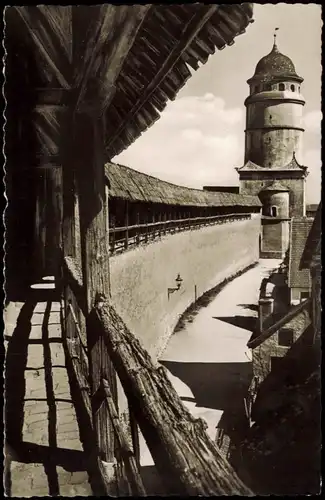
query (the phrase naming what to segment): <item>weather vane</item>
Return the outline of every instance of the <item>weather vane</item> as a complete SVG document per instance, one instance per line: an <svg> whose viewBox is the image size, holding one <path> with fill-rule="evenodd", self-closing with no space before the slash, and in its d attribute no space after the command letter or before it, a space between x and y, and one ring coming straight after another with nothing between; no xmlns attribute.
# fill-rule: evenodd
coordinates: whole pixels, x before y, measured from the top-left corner
<svg viewBox="0 0 325 500"><path fill-rule="evenodd" d="M276 31L280 29L277 27L274 29L274 36L273 34L274 38L274 45L276 45L276 35L277 37Z"/></svg>

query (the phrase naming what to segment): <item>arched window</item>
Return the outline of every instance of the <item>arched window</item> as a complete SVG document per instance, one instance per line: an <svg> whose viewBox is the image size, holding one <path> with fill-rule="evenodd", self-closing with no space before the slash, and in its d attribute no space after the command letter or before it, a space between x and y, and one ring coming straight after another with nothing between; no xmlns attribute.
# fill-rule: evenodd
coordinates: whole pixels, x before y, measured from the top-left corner
<svg viewBox="0 0 325 500"><path fill-rule="evenodd" d="M279 85L279 89L280 91L284 91L285 90L285 86L284 83L280 83Z"/></svg>
<svg viewBox="0 0 325 500"><path fill-rule="evenodd" d="M293 91L294 93L295 89L295 85L292 84L290 87L291 91Z"/></svg>
<svg viewBox="0 0 325 500"><path fill-rule="evenodd" d="M271 208L271 216L273 217L277 217L277 207L273 206Z"/></svg>

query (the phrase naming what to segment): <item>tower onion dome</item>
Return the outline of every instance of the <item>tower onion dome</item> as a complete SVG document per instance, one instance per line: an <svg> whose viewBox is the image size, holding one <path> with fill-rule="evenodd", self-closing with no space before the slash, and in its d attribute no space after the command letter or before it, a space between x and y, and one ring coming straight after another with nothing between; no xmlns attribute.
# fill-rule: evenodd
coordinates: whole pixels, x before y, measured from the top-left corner
<svg viewBox="0 0 325 500"><path fill-rule="evenodd" d="M258 63L255 70L254 76L247 81L248 84L255 82L259 83L291 79L300 83L304 80L296 72L295 67L291 59L280 52L275 42L271 51L271 52L262 58Z"/></svg>

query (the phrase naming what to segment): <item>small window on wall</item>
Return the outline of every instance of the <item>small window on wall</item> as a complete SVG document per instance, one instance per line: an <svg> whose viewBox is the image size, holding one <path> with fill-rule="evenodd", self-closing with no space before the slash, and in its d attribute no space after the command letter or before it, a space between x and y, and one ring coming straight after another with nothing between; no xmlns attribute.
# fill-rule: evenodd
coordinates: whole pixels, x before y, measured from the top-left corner
<svg viewBox="0 0 325 500"><path fill-rule="evenodd" d="M291 91L293 91L294 93L295 89L295 85L291 85L290 87Z"/></svg>
<svg viewBox="0 0 325 500"><path fill-rule="evenodd" d="M309 298L310 296L310 292L308 291L302 291L300 294L300 300L301 302Z"/></svg>
<svg viewBox="0 0 325 500"><path fill-rule="evenodd" d="M294 340L293 331L292 329L284 328L278 332L278 343L280 346L289 347L292 345Z"/></svg>
<svg viewBox="0 0 325 500"><path fill-rule="evenodd" d="M279 84L279 89L280 91L284 91L285 89L285 85L282 83Z"/></svg>
<svg viewBox="0 0 325 500"><path fill-rule="evenodd" d="M273 206L271 208L271 216L273 217L277 217L277 207Z"/></svg>

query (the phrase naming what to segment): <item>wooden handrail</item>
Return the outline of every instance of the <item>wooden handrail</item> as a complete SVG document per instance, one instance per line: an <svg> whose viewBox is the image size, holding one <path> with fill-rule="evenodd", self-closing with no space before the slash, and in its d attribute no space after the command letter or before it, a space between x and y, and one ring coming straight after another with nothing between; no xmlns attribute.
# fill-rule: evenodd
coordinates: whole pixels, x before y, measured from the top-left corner
<svg viewBox="0 0 325 500"><path fill-rule="evenodd" d="M129 331L121 318L110 304L105 301L96 306L94 310L98 320L96 328L103 336L110 357L121 382L125 393L130 401L139 426L143 434L158 470L162 475L166 489L172 486L180 494L186 496L235 495L251 495L251 491L241 481L230 464L223 459L215 445L206 432L207 424L201 419L195 419L183 404L167 375L166 368L156 366L137 338Z"/></svg>
<svg viewBox="0 0 325 500"><path fill-rule="evenodd" d="M223 220L229 218L233 218L235 217L241 219L245 218L250 217L251 213L242 213L240 214L229 214L213 216L178 219L173 219L165 221L154 222L145 224L139 224L128 226L114 227L109 229L110 234L118 232L122 232L128 230L139 229L149 227L165 226L169 224L185 223L194 222L204 221Z"/></svg>

